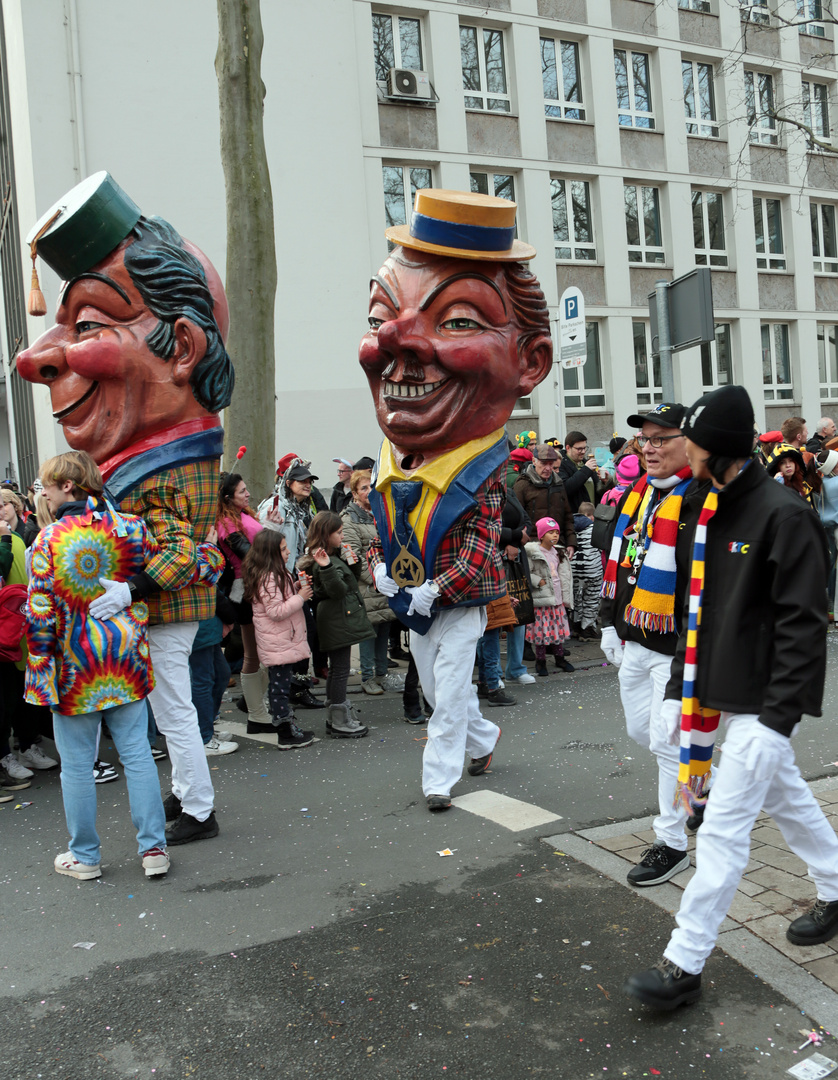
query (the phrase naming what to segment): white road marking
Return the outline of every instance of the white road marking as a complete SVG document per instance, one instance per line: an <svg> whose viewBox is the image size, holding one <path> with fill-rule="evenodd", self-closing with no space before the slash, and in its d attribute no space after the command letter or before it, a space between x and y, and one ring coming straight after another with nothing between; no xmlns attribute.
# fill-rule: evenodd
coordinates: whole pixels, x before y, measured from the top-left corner
<svg viewBox="0 0 838 1080"><path fill-rule="evenodd" d="M485 789L452 798L452 805L476 815L484 817L514 832L521 831L562 819L561 816L534 805Z"/></svg>

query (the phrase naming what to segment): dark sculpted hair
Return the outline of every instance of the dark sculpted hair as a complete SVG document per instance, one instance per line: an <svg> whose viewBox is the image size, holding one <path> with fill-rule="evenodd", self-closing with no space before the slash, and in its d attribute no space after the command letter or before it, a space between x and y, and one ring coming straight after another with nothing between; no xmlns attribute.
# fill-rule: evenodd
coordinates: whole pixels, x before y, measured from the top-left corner
<svg viewBox="0 0 838 1080"><path fill-rule="evenodd" d="M313 553L316 549L322 547L330 555L334 553L329 544L329 537L340 529L343 523L339 515L330 511L321 511L316 514L309 525L306 544L309 553Z"/></svg>
<svg viewBox="0 0 838 1080"><path fill-rule="evenodd" d="M295 590L294 580L282 555L282 544L285 538L283 533L272 529L263 529L254 537L253 542L242 563L242 577L244 598L251 602L259 597L259 593L268 579L272 579L282 595L286 597Z"/></svg>
<svg viewBox="0 0 838 1080"><path fill-rule="evenodd" d="M148 348L157 356L167 361L173 356L176 345L174 323L182 316L197 325L206 335L207 347L205 356L195 367L189 382L195 399L210 412L217 413L230 404L235 381L234 371L214 316L214 303L201 262L184 247L182 238L168 222L158 217L141 217L131 233L135 241L125 248L124 261L126 269L147 307L160 320L147 339Z"/></svg>

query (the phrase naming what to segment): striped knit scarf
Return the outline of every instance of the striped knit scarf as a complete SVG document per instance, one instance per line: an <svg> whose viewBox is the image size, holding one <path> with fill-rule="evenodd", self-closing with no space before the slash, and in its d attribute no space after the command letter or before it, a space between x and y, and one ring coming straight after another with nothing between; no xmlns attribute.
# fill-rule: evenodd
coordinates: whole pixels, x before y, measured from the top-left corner
<svg viewBox="0 0 838 1080"><path fill-rule="evenodd" d="M690 468L678 472L679 482L662 500L649 528L649 542L630 601L623 614L626 623L644 630L659 633L673 633L677 630L675 614L676 568L675 551L683 496L692 479ZM604 596L613 597L616 592L616 576L621 547L626 532L635 517L641 525L648 487L648 478L643 478L632 490L625 502L623 512L618 520L606 569L602 592Z"/></svg>
<svg viewBox="0 0 838 1080"><path fill-rule="evenodd" d="M682 802L688 813L692 813L694 806L703 804L706 800L710 781L711 761L720 715L717 711L702 708L696 696L698 638L705 577L705 556L707 525L717 510L718 494L712 488L706 498L699 517L694 540L691 572L686 654L683 679L679 774L675 803Z"/></svg>

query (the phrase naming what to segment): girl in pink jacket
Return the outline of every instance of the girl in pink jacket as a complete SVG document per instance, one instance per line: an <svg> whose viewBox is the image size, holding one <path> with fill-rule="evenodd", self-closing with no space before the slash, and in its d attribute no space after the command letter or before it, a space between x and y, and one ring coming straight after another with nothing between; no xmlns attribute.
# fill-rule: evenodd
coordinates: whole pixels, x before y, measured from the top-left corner
<svg viewBox="0 0 838 1080"><path fill-rule="evenodd" d="M282 532L265 529L256 533L242 564L244 597L252 606L257 651L260 662L267 667L269 679L268 694L272 723L277 728L278 748L284 750L308 747L315 741L313 733L301 730L289 701L292 668L297 662L310 657L303 606L312 596L312 585L307 575L302 575L296 582L287 568L288 546Z"/></svg>

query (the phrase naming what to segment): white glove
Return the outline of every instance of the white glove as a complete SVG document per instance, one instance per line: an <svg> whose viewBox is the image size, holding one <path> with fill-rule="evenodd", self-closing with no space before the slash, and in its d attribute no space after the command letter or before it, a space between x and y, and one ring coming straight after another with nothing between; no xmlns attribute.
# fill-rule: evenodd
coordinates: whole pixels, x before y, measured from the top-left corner
<svg viewBox="0 0 838 1080"><path fill-rule="evenodd" d="M395 596L399 590L399 586L387 573L386 567L384 563L378 563L375 568L373 576L376 588L381 594L390 597Z"/></svg>
<svg viewBox="0 0 838 1080"><path fill-rule="evenodd" d="M676 746L680 744L680 740L682 709L682 703L680 699L674 700L667 699L662 703L659 715L659 722L665 734L668 743Z"/></svg>
<svg viewBox="0 0 838 1080"><path fill-rule="evenodd" d="M407 614L411 616L415 612L424 616L430 616L432 607L434 602L438 597L438 592L431 588L430 584L426 580L422 585L414 587L407 587L405 591L410 594L411 599Z"/></svg>
<svg viewBox="0 0 838 1080"><path fill-rule="evenodd" d="M132 603L130 588L127 582L119 582L101 577L99 582L105 590L104 594L94 599L91 603L89 609L89 614L99 620L108 620Z"/></svg>
<svg viewBox="0 0 838 1080"><path fill-rule="evenodd" d="M612 626L607 627L603 627L601 634L601 648L608 662L618 668L622 662L624 646L618 635L616 629Z"/></svg>
<svg viewBox="0 0 838 1080"><path fill-rule="evenodd" d="M752 737L746 753L745 765L748 772L752 774L751 779L753 783L762 783L772 778L779 764L790 748L790 743L787 737L756 721L753 727Z"/></svg>

